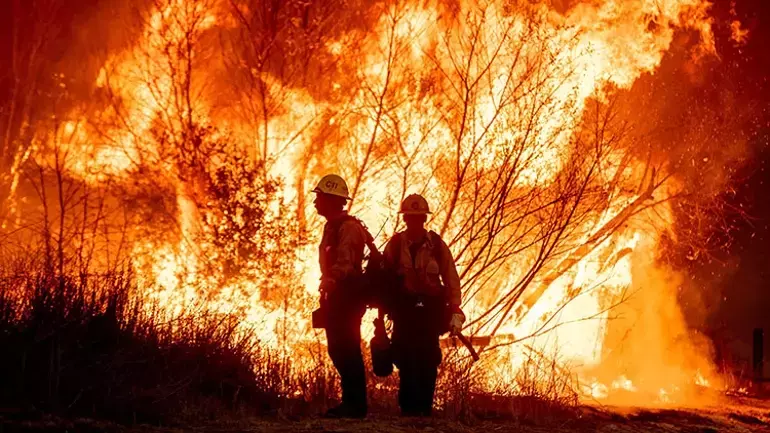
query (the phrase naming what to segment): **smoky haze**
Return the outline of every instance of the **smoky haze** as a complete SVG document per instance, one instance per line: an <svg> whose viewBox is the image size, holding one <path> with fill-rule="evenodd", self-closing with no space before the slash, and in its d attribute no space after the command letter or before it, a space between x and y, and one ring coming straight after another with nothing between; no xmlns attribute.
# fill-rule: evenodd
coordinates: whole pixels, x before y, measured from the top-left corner
<svg viewBox="0 0 770 433"><path fill-rule="evenodd" d="M673 129L667 133L687 143L707 142L710 152L702 157L693 155L691 168L685 180L691 191L706 191L723 202L712 210L686 205L677 207L676 239L672 239L664 258L687 272L688 279L682 281L679 297L686 317L691 326L712 338L718 363L750 371L752 329L760 327L770 331L770 292L768 284L770 207L768 207L770 124L770 58L765 54L770 40L770 10L765 2L749 1L745 2L715 2L712 12L716 19L715 33L720 59L698 68L672 58L662 62L661 75L672 74L681 79L672 81L689 84L683 88L667 88L665 84L652 85L671 112L666 115L692 124L692 136L682 137ZM750 33L745 44L735 42L730 23L738 19Z"/></svg>

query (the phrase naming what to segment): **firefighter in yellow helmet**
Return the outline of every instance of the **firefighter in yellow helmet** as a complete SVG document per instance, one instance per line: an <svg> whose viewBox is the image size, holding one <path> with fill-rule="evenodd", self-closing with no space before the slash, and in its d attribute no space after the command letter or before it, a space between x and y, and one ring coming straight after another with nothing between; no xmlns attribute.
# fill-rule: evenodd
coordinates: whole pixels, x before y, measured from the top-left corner
<svg viewBox="0 0 770 433"><path fill-rule="evenodd" d="M318 311L323 323L314 327L325 327L330 357L341 378L342 402L339 406L329 409L325 416L339 418L364 418L367 412L366 381L364 364L360 346L361 337L360 332L361 320L366 307L359 282L362 271L362 263L368 232L359 220L349 215L345 209L346 202L350 199L347 184L340 176L332 174L323 177L313 191L317 195L314 203L317 211L326 221L319 250L319 259L322 276L320 287L322 306Z"/></svg>
<svg viewBox="0 0 770 433"><path fill-rule="evenodd" d="M466 318L460 309L461 299L460 280L454 260L448 247L437 233L424 229L430 209L427 202L421 195L411 194L403 200L400 210L407 229L395 234L385 247L384 256L386 264L398 273L401 283L393 295L395 299L390 315L394 324L392 339L393 358L400 375L399 404L404 416L431 416L438 367L442 358L439 342L440 335L448 331L454 333L459 333Z"/></svg>

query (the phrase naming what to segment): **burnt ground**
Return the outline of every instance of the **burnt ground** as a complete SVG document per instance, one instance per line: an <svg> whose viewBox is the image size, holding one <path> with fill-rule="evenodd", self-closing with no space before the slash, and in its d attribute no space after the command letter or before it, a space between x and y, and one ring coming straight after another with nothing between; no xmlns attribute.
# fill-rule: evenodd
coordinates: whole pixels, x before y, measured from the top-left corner
<svg viewBox="0 0 770 433"><path fill-rule="evenodd" d="M662 433L770 432L770 401L744 398L740 399L732 398L719 405L703 408L681 408L651 409L624 407L605 407L588 406L581 408L577 416L560 420L544 420L537 423L521 421L514 418L462 422L436 418L432 419L405 418L389 415L371 415L365 420L329 420L318 418L303 418L289 419L280 417L241 419L187 427L163 428L147 426L128 427L110 423L86 419L67 420L51 417L42 417L35 419L26 419L0 414L0 433L15 432L97 432L136 433L140 432L159 433L207 432L218 433L254 432L275 433L430 433L440 432L453 433L487 433L510 432L533 433L586 433L590 432L613 433Z"/></svg>

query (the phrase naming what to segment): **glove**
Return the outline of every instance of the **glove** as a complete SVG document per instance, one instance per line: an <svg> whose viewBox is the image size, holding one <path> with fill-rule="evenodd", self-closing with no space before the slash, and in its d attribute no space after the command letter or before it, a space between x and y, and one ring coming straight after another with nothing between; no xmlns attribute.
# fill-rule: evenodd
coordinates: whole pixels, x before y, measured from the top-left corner
<svg viewBox="0 0 770 433"><path fill-rule="evenodd" d="M336 282L337 281L332 278L328 277L322 277L319 289L322 295L325 295L332 292L335 288L336 286Z"/></svg>
<svg viewBox="0 0 770 433"><path fill-rule="evenodd" d="M453 313L451 317L450 324L450 330L451 334L455 335L460 333L462 329L462 326L465 320L464 314L460 313Z"/></svg>

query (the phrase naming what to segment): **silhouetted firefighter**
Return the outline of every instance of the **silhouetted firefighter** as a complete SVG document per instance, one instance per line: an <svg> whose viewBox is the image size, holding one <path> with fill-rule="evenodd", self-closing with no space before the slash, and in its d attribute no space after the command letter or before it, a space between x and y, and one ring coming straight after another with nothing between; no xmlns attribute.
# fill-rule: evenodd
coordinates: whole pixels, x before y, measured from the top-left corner
<svg viewBox="0 0 770 433"><path fill-rule="evenodd" d="M460 334L465 317L460 308L461 298L460 281L454 260L448 247L436 232L426 230L424 226L430 211L427 201L420 195L414 194L405 198L400 208L407 230L397 233L388 243L384 251L384 259L387 267L396 270L400 282L393 294L389 314L394 324L391 349L393 359L400 372L399 404L404 416L431 416L438 367L442 358L439 342L440 335L448 331L454 334Z"/></svg>
<svg viewBox="0 0 770 433"><path fill-rule="evenodd" d="M339 406L329 409L325 416L343 418L362 418L366 416L367 406L365 369L360 346L360 325L367 301L364 293L362 264L365 244L373 248L373 239L360 221L347 213L344 209L346 202L350 199L346 183L339 175L328 175L323 177L314 190L316 194L315 206L318 213L327 220L320 245L319 258L322 277L320 286L321 308L313 312L313 327L325 328L330 357L341 378L342 402Z"/></svg>

